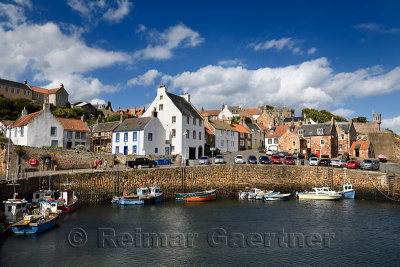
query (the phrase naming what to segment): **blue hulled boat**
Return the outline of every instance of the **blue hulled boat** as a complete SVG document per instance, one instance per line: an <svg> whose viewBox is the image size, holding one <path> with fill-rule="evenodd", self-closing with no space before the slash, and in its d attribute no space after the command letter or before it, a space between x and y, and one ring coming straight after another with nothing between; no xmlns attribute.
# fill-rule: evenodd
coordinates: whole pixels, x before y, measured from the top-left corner
<svg viewBox="0 0 400 267"><path fill-rule="evenodd" d="M152 186L154 187L146 188L148 187L143 187L137 188L137 193L135 194L129 194L126 192L124 192L123 196L119 197L114 197L111 203L115 203L121 205L135 205L152 204L160 202L163 200L163 194L158 186Z"/></svg>
<svg viewBox="0 0 400 267"><path fill-rule="evenodd" d="M353 187L353 184L352 184L347 183L343 185L343 189L342 194L343 194L343 198L354 199L355 199L355 191Z"/></svg>

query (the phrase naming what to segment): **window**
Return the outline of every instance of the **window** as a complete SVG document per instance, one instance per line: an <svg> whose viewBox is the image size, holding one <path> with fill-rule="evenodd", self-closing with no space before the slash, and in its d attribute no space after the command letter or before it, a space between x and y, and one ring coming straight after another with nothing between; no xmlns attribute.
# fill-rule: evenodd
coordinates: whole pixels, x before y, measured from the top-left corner
<svg viewBox="0 0 400 267"><path fill-rule="evenodd" d="M231 136L234 136L234 132L232 130L231 132Z"/></svg>
<svg viewBox="0 0 400 267"><path fill-rule="evenodd" d="M133 132L133 141L137 141L137 132Z"/></svg>
<svg viewBox="0 0 400 267"><path fill-rule="evenodd" d="M175 152L175 146L171 146L171 152Z"/></svg>
<svg viewBox="0 0 400 267"><path fill-rule="evenodd" d="M268 139L268 144L272 144L272 139Z"/></svg>
<svg viewBox="0 0 400 267"><path fill-rule="evenodd" d="M152 141L152 133L148 133L148 141Z"/></svg>
<svg viewBox="0 0 400 267"><path fill-rule="evenodd" d="M58 140L52 140L51 142L51 146L54 147L58 147Z"/></svg>
<svg viewBox="0 0 400 267"><path fill-rule="evenodd" d="M189 134L190 134L188 129L187 131L186 129L186 138L189 139Z"/></svg>
<svg viewBox="0 0 400 267"><path fill-rule="evenodd" d="M120 140L120 134L118 133L116 133L116 142L119 142Z"/></svg>
<svg viewBox="0 0 400 267"><path fill-rule="evenodd" d="M257 141L258 140L254 139L254 145L257 145Z"/></svg>
<svg viewBox="0 0 400 267"><path fill-rule="evenodd" d="M250 147L251 147L251 141L247 141L247 146Z"/></svg>
<svg viewBox="0 0 400 267"><path fill-rule="evenodd" d="M72 139L72 132L70 131L67 132L67 137L68 139Z"/></svg>
<svg viewBox="0 0 400 267"><path fill-rule="evenodd" d="M163 109L163 104L160 104L159 107L159 111L162 111Z"/></svg>
<svg viewBox="0 0 400 267"><path fill-rule="evenodd" d="M137 146L135 145L133 146L132 147L132 154L136 155L137 153Z"/></svg>
<svg viewBox="0 0 400 267"><path fill-rule="evenodd" d="M240 135L241 138L244 138L244 133L241 132Z"/></svg>
<svg viewBox="0 0 400 267"><path fill-rule="evenodd" d="M344 140L344 134L341 134L341 140Z"/></svg>
<svg viewBox="0 0 400 267"><path fill-rule="evenodd" d="M11 88L11 93L14 93L14 88Z"/></svg>
<svg viewBox="0 0 400 267"><path fill-rule="evenodd" d="M342 144L339 144L338 149L340 151L342 151Z"/></svg>
<svg viewBox="0 0 400 267"><path fill-rule="evenodd" d="M155 154L158 154L158 148L156 146L155 150Z"/></svg>
<svg viewBox="0 0 400 267"><path fill-rule="evenodd" d="M80 139L80 132L75 132L75 139Z"/></svg>
<svg viewBox="0 0 400 267"><path fill-rule="evenodd" d="M303 130L298 130L298 134L301 135L303 135Z"/></svg>
<svg viewBox="0 0 400 267"><path fill-rule="evenodd" d="M30 92L28 90L27 95L30 95Z"/></svg>
<svg viewBox="0 0 400 267"><path fill-rule="evenodd" d="M307 144L309 147L310 143L310 139L307 139Z"/></svg>
<svg viewBox="0 0 400 267"><path fill-rule="evenodd" d="M320 141L321 146L322 145L324 145L324 140L322 138Z"/></svg>
<svg viewBox="0 0 400 267"><path fill-rule="evenodd" d="M124 142L127 142L128 140L128 133L124 133Z"/></svg>
<svg viewBox="0 0 400 267"><path fill-rule="evenodd" d="M20 129L20 136L23 137L24 135L24 126L21 126Z"/></svg>
<svg viewBox="0 0 400 267"><path fill-rule="evenodd" d="M244 146L244 140L240 140L240 146Z"/></svg>
<svg viewBox="0 0 400 267"><path fill-rule="evenodd" d="M24 90L24 94L25 96L27 92Z"/></svg>
<svg viewBox="0 0 400 267"><path fill-rule="evenodd" d="M293 142L293 146L296 146L296 142L294 140Z"/></svg>
<svg viewBox="0 0 400 267"><path fill-rule="evenodd" d="M17 128L15 128L14 131L14 136L17 137Z"/></svg>
<svg viewBox="0 0 400 267"><path fill-rule="evenodd" d="M318 128L317 130L317 134L320 135L322 135L324 133L324 129L322 128Z"/></svg>
<svg viewBox="0 0 400 267"><path fill-rule="evenodd" d="M247 138L250 138L251 137L250 134L247 134Z"/></svg>
<svg viewBox="0 0 400 267"><path fill-rule="evenodd" d="M81 132L81 139L86 139L86 133L85 132ZM100 132L100 134L101 134L101 133Z"/></svg>
<svg viewBox="0 0 400 267"><path fill-rule="evenodd" d="M196 118L193 118L193 125L196 125Z"/></svg>
<svg viewBox="0 0 400 267"><path fill-rule="evenodd" d="M172 123L176 123L176 116L172 116Z"/></svg>
<svg viewBox="0 0 400 267"><path fill-rule="evenodd" d="M171 132L172 137L176 137L176 129L172 129L172 134Z"/></svg>
<svg viewBox="0 0 400 267"><path fill-rule="evenodd" d="M20 89L17 89L17 94L21 93L20 92Z"/></svg>
<svg viewBox="0 0 400 267"><path fill-rule="evenodd" d="M231 141L231 147L234 147L234 141Z"/></svg>
<svg viewBox="0 0 400 267"><path fill-rule="evenodd" d="M115 149L115 154L118 154L119 152L119 146L116 146Z"/></svg>
<svg viewBox="0 0 400 267"><path fill-rule="evenodd" d="M193 139L196 139L196 131L193 131Z"/></svg>
<svg viewBox="0 0 400 267"><path fill-rule="evenodd" d="M221 147L225 146L224 145L224 140L221 140L220 143Z"/></svg>
<svg viewBox="0 0 400 267"><path fill-rule="evenodd" d="M55 127L51 127L50 135L53 136L57 136L57 128Z"/></svg>
<svg viewBox="0 0 400 267"><path fill-rule="evenodd" d="M274 144L278 144L278 139L276 138L274 138Z"/></svg>
<svg viewBox="0 0 400 267"><path fill-rule="evenodd" d="M220 136L224 135L223 134L223 130L218 131L220 132Z"/></svg>
<svg viewBox="0 0 400 267"><path fill-rule="evenodd" d="M189 124L189 116L187 116L187 124Z"/></svg>
<svg viewBox="0 0 400 267"><path fill-rule="evenodd" d="M274 129L271 129L270 132L270 134L273 134L274 133Z"/></svg>
<svg viewBox="0 0 400 267"><path fill-rule="evenodd" d="M163 100L163 95L160 95L160 100Z"/></svg>
<svg viewBox="0 0 400 267"><path fill-rule="evenodd" d="M8 87L7 88L6 86L5 91L8 92Z"/></svg>
<svg viewBox="0 0 400 267"><path fill-rule="evenodd" d="M202 122L203 121L199 120L199 126L202 126Z"/></svg>
<svg viewBox="0 0 400 267"><path fill-rule="evenodd" d="M201 140L202 136L200 131L199 134L199 140Z"/></svg>

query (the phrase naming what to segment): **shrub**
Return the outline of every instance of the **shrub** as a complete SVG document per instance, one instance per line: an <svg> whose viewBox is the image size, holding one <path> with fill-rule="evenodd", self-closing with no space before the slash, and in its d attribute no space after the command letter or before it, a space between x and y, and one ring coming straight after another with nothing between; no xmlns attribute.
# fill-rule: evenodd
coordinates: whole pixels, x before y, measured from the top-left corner
<svg viewBox="0 0 400 267"><path fill-rule="evenodd" d="M77 145L76 147L75 145L75 150L84 152L88 150L87 149L84 145Z"/></svg>

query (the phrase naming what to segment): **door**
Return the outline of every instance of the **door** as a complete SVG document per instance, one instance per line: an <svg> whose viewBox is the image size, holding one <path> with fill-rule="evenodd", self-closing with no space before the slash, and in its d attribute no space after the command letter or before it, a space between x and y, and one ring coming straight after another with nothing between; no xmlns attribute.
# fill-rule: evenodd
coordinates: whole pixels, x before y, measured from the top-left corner
<svg viewBox="0 0 400 267"><path fill-rule="evenodd" d="M359 149L355 149L355 157L359 157L360 155L360 153Z"/></svg>
<svg viewBox="0 0 400 267"><path fill-rule="evenodd" d="M202 155L203 157L203 147L201 146L199 146L198 151L198 157L199 159Z"/></svg>
<svg viewBox="0 0 400 267"><path fill-rule="evenodd" d="M189 147L189 159L196 159L196 147Z"/></svg>
<svg viewBox="0 0 400 267"><path fill-rule="evenodd" d="M124 155L128 155L128 146L124 146Z"/></svg>
<svg viewBox="0 0 400 267"><path fill-rule="evenodd" d="M316 150L316 153L320 159L321 156L321 150Z"/></svg>
<svg viewBox="0 0 400 267"><path fill-rule="evenodd" d="M71 149L72 147L72 142L71 141L67 141L66 146L67 149Z"/></svg>

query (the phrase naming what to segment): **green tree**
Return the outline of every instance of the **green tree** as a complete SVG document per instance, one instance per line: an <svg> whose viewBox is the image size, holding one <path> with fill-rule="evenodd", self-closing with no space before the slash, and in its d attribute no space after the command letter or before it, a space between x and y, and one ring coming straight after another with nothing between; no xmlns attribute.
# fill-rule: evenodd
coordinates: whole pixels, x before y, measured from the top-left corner
<svg viewBox="0 0 400 267"><path fill-rule="evenodd" d="M356 117L358 118L353 118L353 122L357 122L364 123L368 122L367 118L365 117Z"/></svg>
<svg viewBox="0 0 400 267"><path fill-rule="evenodd" d="M120 115L116 114L117 115L113 115L103 119L103 122L108 122L119 121L120 119Z"/></svg>

